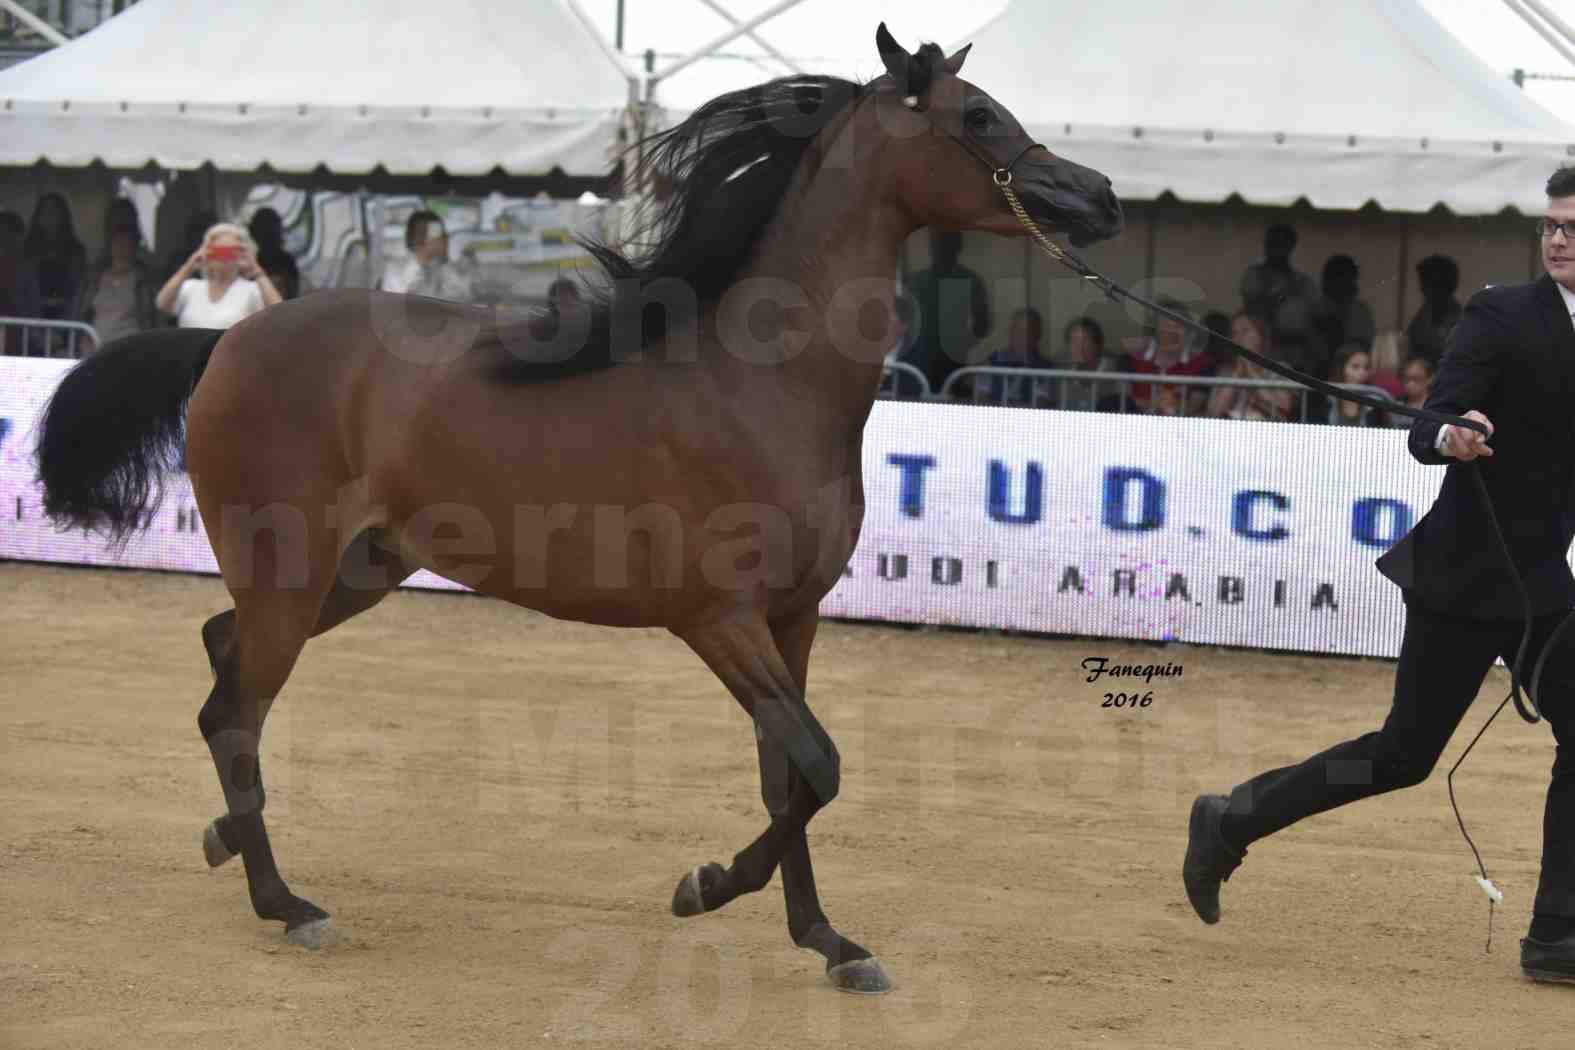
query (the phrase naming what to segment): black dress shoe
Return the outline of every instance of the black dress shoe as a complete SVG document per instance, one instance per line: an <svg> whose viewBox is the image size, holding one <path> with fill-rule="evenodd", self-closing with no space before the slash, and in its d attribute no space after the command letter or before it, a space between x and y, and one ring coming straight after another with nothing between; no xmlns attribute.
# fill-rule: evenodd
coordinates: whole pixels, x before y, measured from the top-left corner
<svg viewBox="0 0 1575 1050"><path fill-rule="evenodd" d="M1220 918L1219 894L1221 885L1241 863L1245 855L1226 844L1220 833L1220 823L1229 803L1227 796L1203 794L1194 800L1189 823L1189 839L1183 866L1183 880L1189 900L1202 921L1209 924L1217 923Z"/></svg>
<svg viewBox="0 0 1575 1050"><path fill-rule="evenodd" d="M1524 975L1532 980L1548 982L1575 983L1575 934L1556 941L1539 941L1528 936L1521 940L1521 968Z"/></svg>

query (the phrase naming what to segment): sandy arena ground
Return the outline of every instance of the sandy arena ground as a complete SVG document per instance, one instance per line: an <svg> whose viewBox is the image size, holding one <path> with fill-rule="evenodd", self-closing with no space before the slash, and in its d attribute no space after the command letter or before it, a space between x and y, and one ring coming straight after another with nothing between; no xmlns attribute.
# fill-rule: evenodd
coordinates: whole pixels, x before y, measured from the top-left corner
<svg viewBox="0 0 1575 1050"><path fill-rule="evenodd" d="M787 938L779 882L710 916L678 921L667 910L678 875L701 861L726 861L764 827L750 726L716 680L671 636L570 625L471 596L405 593L310 645L268 724L264 763L274 847L293 889L334 913L343 943L309 954L251 915L239 862L207 870L198 842L221 797L194 719L210 682L196 628L227 599L213 578L0 564L0 768L0 1045L7 1048L689 1046L774 1047L1567 1047L1575 990L1522 981L1516 960L1534 889L1551 736L1506 712L1457 779L1469 825L1507 898L1485 955L1486 905L1449 807L1443 773L1469 738L1463 731L1427 785L1315 819L1257 846L1226 889L1224 923L1206 928L1190 912L1178 878L1190 798L1378 725L1387 706L1392 664L824 624L812 666L811 701L844 755L843 794L811 827L817 878L832 921L881 956L898 985L885 999L841 995ZM1106 710L1078 664L1094 654L1125 662L1180 661L1184 676L1155 681L1149 709ZM1496 671L1467 722L1473 732L1508 681Z"/></svg>

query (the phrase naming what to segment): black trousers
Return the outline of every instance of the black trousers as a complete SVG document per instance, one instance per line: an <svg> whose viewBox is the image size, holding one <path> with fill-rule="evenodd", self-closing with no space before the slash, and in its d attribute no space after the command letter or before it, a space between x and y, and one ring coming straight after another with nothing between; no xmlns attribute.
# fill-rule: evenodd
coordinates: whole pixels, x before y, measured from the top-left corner
<svg viewBox="0 0 1575 1050"><path fill-rule="evenodd" d="M1243 847L1310 815L1426 780L1499 655L1511 663L1520 645L1522 621L1480 621L1439 613L1408 600L1404 635L1396 675L1393 705L1381 730L1338 744L1295 765L1268 771L1234 788L1222 829L1228 841ZM1575 626L1563 632L1544 670L1540 695L1535 698L1558 743L1545 805L1542 866L1534 914L1575 918ZM1535 619L1523 672L1522 688L1528 690L1535 662L1565 613Z"/></svg>

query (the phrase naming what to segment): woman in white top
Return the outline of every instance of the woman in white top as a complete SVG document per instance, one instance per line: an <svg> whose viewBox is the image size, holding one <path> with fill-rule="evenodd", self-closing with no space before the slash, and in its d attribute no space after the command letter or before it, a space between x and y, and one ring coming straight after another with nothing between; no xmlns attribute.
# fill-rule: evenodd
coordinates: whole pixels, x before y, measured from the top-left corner
<svg viewBox="0 0 1575 1050"><path fill-rule="evenodd" d="M256 262L254 242L246 229L236 224L218 223L208 229L200 246L170 278L156 296L156 306L165 313L176 316L180 327L226 329L249 315L281 301L281 295ZM200 266L203 277L192 276Z"/></svg>

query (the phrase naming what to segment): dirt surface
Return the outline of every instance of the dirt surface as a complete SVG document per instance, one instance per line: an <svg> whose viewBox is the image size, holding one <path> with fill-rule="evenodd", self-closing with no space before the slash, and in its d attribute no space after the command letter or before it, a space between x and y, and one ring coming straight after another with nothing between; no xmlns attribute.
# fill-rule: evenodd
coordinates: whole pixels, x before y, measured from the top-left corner
<svg viewBox="0 0 1575 1050"><path fill-rule="evenodd" d="M343 942L309 954L251 915L239 861L210 872L198 845L221 794L194 719L210 682L196 629L228 601L217 579L0 564L0 769L0 1045L8 1048L669 1046L1566 1047L1575 990L1522 981L1516 959L1534 891L1551 736L1506 713L1456 778L1468 822L1506 899L1485 955L1487 908L1448 804L1443 773L1470 737L1463 731L1427 785L1313 819L1259 845L1226 887L1223 923L1205 928L1188 909L1178 876L1190 799L1377 726L1388 704L1392 664L825 623L812 662L811 701L843 754L843 793L811 826L822 901L837 927L881 956L898 987L879 1000L838 994L787 937L779 882L706 917L678 921L667 910L676 879L700 861L726 861L764 827L750 726L716 680L670 635L570 625L468 595L404 593L310 645L269 721L263 757L275 851L292 889L334 913ZM1105 686L1085 683L1079 661L1094 655L1125 663L1181 663L1183 676L1154 680L1149 708L1102 708ZM1495 671L1467 723L1473 732L1508 681Z"/></svg>

